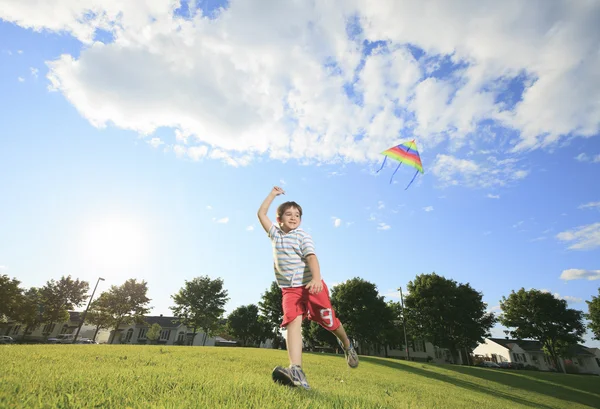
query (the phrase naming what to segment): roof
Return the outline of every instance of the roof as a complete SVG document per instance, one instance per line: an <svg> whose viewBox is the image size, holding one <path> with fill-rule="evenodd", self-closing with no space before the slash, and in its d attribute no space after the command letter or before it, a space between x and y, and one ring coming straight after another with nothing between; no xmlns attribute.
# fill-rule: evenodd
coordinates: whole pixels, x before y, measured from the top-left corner
<svg viewBox="0 0 600 409"><path fill-rule="evenodd" d="M543 353L542 343L538 341L532 340L521 340L501 338L488 338L488 340L492 341L510 350L512 350L515 345L519 346L522 349L529 352L538 352ZM575 356L579 356L583 355L594 356L593 352L589 351L589 349L579 344L570 346L568 350L570 355Z"/></svg>
<svg viewBox="0 0 600 409"><path fill-rule="evenodd" d="M144 316L145 322L150 326L156 323L160 325L163 328L175 328L180 326L181 324L177 321L177 317L167 317L160 315L162 316Z"/></svg>

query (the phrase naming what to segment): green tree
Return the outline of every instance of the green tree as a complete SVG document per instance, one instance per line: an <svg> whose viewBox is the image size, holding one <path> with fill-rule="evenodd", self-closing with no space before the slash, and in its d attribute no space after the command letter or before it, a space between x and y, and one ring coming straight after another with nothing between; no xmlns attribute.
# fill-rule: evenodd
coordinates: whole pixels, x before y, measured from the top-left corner
<svg viewBox="0 0 600 409"><path fill-rule="evenodd" d="M87 281L73 280L70 275L66 277L63 276L59 281L51 280L47 282L45 286L41 288L39 292L43 306L42 317L42 323L49 324L50 329L53 323L67 321L69 318L69 312L84 303L88 296L86 294L89 289L89 285ZM47 336L50 334L43 334Z"/></svg>
<svg viewBox="0 0 600 409"><path fill-rule="evenodd" d="M89 310L86 316L85 322L92 325L96 326L96 328L92 339L95 341L98 333L100 329L107 329L111 328L112 322L112 317L98 308L97 300L94 300L91 305Z"/></svg>
<svg viewBox="0 0 600 409"><path fill-rule="evenodd" d="M273 281L269 289L266 290L258 304L259 308L261 314L272 329L273 339L280 337L280 326L283 319L282 292L276 281Z"/></svg>
<svg viewBox="0 0 600 409"><path fill-rule="evenodd" d="M489 331L497 321L494 314L486 312L487 304L483 302L481 293L476 291L468 284L459 284L453 280L432 273L419 275L407 285L408 293L405 298L406 316L408 331L411 338L417 337L430 342L439 347L448 348L456 362L459 349L471 350L490 335Z"/></svg>
<svg viewBox="0 0 600 409"><path fill-rule="evenodd" d="M220 326L219 321L223 319L223 315L225 311L224 306L229 299L227 290L223 289L223 280L219 278L213 280L206 276L202 276L189 281L186 280L184 287L179 290L179 292L171 296L176 306L170 307L179 322L189 328L193 328L194 338L199 327L204 333L202 345L205 345L207 337L212 336L219 330Z"/></svg>
<svg viewBox="0 0 600 409"><path fill-rule="evenodd" d="M392 319L391 312L385 302L384 297L379 295L376 285L360 278L353 278L335 287L331 293L332 305L338 318L342 321L347 334L359 342L360 353L365 354L370 347L378 348L385 345L385 330L391 323Z"/></svg>
<svg viewBox="0 0 600 409"><path fill-rule="evenodd" d="M158 340L159 339L162 328L158 323L157 323L152 324L152 325L147 332L146 337L150 343L155 344Z"/></svg>
<svg viewBox="0 0 600 409"><path fill-rule="evenodd" d="M404 346L404 332L402 320L402 308L400 302L389 301L386 306L389 310L390 320L390 325L387 326L384 331L385 351L387 357L388 352L388 348L397 349L402 349Z"/></svg>
<svg viewBox="0 0 600 409"><path fill-rule="evenodd" d="M147 284L145 281L139 282L135 279L128 279L123 285L119 286L112 285L109 290L102 293L97 300L95 309L99 314L103 315L110 327L114 329L110 342L112 344L118 332L119 326L123 324L140 323L144 323L144 317L149 311L148 304L150 300L147 296Z"/></svg>
<svg viewBox="0 0 600 409"><path fill-rule="evenodd" d="M243 346L247 346L251 345L258 346L268 338L272 333L269 323L263 317L259 315L259 310L257 305L253 304L237 307L228 317L226 326L228 334L240 341Z"/></svg>
<svg viewBox="0 0 600 409"><path fill-rule="evenodd" d="M592 333L595 340L600 340L600 288L598 288L598 296L596 297L592 296L592 301L585 301L588 305L588 314L585 316L590 322L588 326Z"/></svg>
<svg viewBox="0 0 600 409"><path fill-rule="evenodd" d="M15 321L25 326L23 333L22 340L25 340L26 336L37 328L41 324L42 318L41 312L42 308L42 300L39 288L32 287L24 292L21 303L15 313Z"/></svg>
<svg viewBox="0 0 600 409"><path fill-rule="evenodd" d="M20 304L24 301L22 300L23 294L23 289L19 286L20 282L16 278L10 279L9 275L0 275L0 300L3 300L0 304L0 322L5 321L9 318L14 319L16 318L16 313Z"/></svg>
<svg viewBox="0 0 600 409"><path fill-rule="evenodd" d="M583 312L567 308L567 302L556 298L552 294L534 289L527 291L522 287L518 292L512 291L508 298L503 296L500 305L502 312L499 322L506 327L516 329L508 331L512 337L519 339L533 339L539 341L543 346L544 351L551 356L557 369L562 367L559 363L558 357L564 355L568 347L583 341L582 337L585 332L585 327L583 321Z"/></svg>

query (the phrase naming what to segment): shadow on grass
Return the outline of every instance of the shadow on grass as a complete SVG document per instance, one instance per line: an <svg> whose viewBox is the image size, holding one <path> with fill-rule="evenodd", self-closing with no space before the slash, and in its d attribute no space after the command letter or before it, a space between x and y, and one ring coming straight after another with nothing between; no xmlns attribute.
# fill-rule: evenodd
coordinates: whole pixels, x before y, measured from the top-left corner
<svg viewBox="0 0 600 409"><path fill-rule="evenodd" d="M477 368L454 365L444 365L443 368L455 372L503 384L508 386L542 394L566 401L588 405L595 407L600 407L600 393L591 392L591 390L598 388L599 378L594 376L572 375L568 375L527 371L502 370L502 369ZM590 384L590 389L583 389L579 384L583 382ZM570 384L559 385L560 380L569 381ZM544 377L536 380L536 375ZM560 377L561 379L552 379L553 376Z"/></svg>
<svg viewBox="0 0 600 409"><path fill-rule="evenodd" d="M549 406L495 390L476 383L463 380L450 376L422 369L409 365L372 357L360 356L360 361L384 366L447 383L466 389L491 396L504 399L521 405L538 408L552 408ZM590 399L582 399L573 396L573 391L564 390L564 394L558 395L555 393L551 393L550 386L546 384L546 390L540 393L569 401L572 401L588 405L597 405L598 401ZM530 391L524 383L514 387L528 391ZM498 381L497 382L504 384L504 382Z"/></svg>

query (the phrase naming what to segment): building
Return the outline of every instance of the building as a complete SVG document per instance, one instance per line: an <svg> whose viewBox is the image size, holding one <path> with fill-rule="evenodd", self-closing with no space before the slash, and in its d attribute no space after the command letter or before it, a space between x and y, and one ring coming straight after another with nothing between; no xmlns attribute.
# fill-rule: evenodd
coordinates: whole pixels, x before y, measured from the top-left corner
<svg viewBox="0 0 600 409"><path fill-rule="evenodd" d="M545 353L540 342L532 340L519 340L504 338L487 338L485 341L474 349L473 354L481 359L494 362L499 364L503 362L517 363L524 367L530 366L543 371L562 371L562 368L555 368L552 358ZM570 348L568 353L569 357L561 360L567 371L568 372L591 374L600 375L600 360L597 361L593 352L581 345L575 345Z"/></svg>
<svg viewBox="0 0 600 409"><path fill-rule="evenodd" d="M81 320L81 313L73 311L69 313L69 320L61 323L45 324L41 325L34 329L29 329L25 334L26 328L22 325L15 321L10 320L0 326L0 334L12 336L16 341L25 338L26 341L35 342L44 342L49 338L53 338L59 335L68 334L75 334ZM108 341L109 331L104 329L99 329L95 326L83 323L77 339L85 338L90 339L94 339L99 343L104 343Z"/></svg>

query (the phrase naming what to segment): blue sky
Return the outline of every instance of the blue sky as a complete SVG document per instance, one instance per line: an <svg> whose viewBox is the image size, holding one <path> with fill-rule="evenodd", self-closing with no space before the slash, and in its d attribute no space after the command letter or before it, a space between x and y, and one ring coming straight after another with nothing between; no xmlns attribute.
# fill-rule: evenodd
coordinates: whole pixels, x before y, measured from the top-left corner
<svg viewBox="0 0 600 409"><path fill-rule="evenodd" d="M500 298L521 287L543 289L567 300L571 307L587 311L585 301L598 294L600 275L600 194L594 181L600 179L600 110L595 102L600 85L593 45L600 31L584 17L594 10L575 10L565 2L563 13L550 9L537 21L524 12L513 22L510 7L496 4L493 10L474 9L473 18L493 11L499 22L492 28L466 24L460 9L469 4L439 5L437 14L402 10L391 2L369 9L359 0L339 7L290 5L231 2L219 14L217 2L198 2L197 7L172 8L173 2L149 2L147 7L123 9L109 1L89 3L89 9L68 0L51 14L26 2L0 6L0 68L0 226L0 272L21 280L24 286L39 286L68 274L94 283L102 275L101 291L132 278L148 281L153 314L170 314L170 297L188 280L200 275L223 278L231 299L226 309L257 302L273 279L270 243L257 221L256 210L273 185L282 186L288 194L274 203L270 216L281 199L298 201L304 208L303 227L313 235L324 278L330 286L358 276L373 282L388 299L399 299L397 291L418 274L434 272L470 285L482 292L489 308L497 312ZM395 165L390 163L377 175L383 149L415 138L426 171L405 191L414 169L401 167L389 184ZM403 24L448 24L445 37L397 28L390 16L407 19ZM557 28L559 14L567 16L562 29ZM202 18L201 9L208 10L211 20Z"/></svg>

